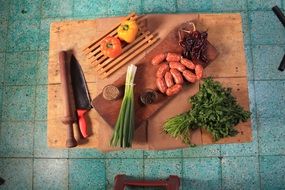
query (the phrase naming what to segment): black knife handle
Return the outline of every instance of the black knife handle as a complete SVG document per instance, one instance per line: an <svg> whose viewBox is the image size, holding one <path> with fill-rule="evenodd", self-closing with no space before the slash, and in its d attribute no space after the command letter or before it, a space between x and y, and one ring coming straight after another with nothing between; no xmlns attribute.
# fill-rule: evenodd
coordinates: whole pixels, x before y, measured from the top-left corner
<svg viewBox="0 0 285 190"><path fill-rule="evenodd" d="M273 8L272 6L272 9L275 14L283 25L285 28L285 16L284 15L278 6L274 6Z"/></svg>
<svg viewBox="0 0 285 190"><path fill-rule="evenodd" d="M283 57L283 58L278 68L279 71L284 71L285 67L285 53Z"/></svg>

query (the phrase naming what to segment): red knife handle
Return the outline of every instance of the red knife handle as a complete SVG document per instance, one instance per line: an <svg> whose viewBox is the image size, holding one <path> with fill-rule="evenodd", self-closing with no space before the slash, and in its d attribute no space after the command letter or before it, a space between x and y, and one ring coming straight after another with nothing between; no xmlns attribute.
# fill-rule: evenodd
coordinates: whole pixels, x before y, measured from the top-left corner
<svg viewBox="0 0 285 190"><path fill-rule="evenodd" d="M82 134L82 135L85 139L88 135L87 132L87 125L86 120L84 114L85 116L85 112L86 113L90 110L78 109L77 108L77 113L79 124L80 130Z"/></svg>

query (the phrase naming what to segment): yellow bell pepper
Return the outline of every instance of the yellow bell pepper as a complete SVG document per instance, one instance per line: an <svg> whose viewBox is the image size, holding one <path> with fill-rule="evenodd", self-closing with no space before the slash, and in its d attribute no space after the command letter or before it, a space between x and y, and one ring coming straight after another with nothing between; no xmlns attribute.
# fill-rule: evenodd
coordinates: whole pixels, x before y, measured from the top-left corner
<svg viewBox="0 0 285 190"><path fill-rule="evenodd" d="M118 37L122 40L128 42L126 43L130 43L134 41L138 32L138 26L136 22L137 21L132 20L128 20L123 22L122 22L120 26L119 26L117 31L118 35Z"/></svg>

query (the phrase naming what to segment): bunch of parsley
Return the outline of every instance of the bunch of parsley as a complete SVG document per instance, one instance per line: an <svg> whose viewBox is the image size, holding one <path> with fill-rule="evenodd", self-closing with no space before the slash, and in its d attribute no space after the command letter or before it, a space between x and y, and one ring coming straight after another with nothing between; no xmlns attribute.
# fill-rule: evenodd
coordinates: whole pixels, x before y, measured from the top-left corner
<svg viewBox="0 0 285 190"><path fill-rule="evenodd" d="M192 104L192 109L187 112L169 119L165 122L163 128L164 132L170 135L175 138L181 138L183 142L187 144L191 144L190 134L192 130L199 128L205 129L207 131L213 136L213 140L217 141L222 138L230 136L235 136L238 132L234 127L240 122L244 122L250 118L250 112L246 111L237 103L236 98L232 96L230 88L225 88L218 82L210 78L205 78L203 84L200 85L200 89L198 93L189 99L189 103Z"/></svg>

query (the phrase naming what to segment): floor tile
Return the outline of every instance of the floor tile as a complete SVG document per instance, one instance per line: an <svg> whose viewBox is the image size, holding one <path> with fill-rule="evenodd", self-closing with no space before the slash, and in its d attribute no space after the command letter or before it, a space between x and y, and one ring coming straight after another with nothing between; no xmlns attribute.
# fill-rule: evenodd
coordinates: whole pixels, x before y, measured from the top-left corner
<svg viewBox="0 0 285 190"><path fill-rule="evenodd" d="M0 83L0 110L2 110L3 97L2 97L4 89L3 85L4 84ZM0 111L0 123L2 120L2 111ZM1 129L1 125L0 127Z"/></svg>
<svg viewBox="0 0 285 190"><path fill-rule="evenodd" d="M118 15L123 16L125 16L132 12L136 12L137 14L143 12L141 11L142 7L141 0L127 0L123 1L119 0L112 0L111 4L110 2L109 15L112 16Z"/></svg>
<svg viewBox="0 0 285 190"><path fill-rule="evenodd" d="M258 154L258 145L257 126L257 122L255 118L252 118L251 123L252 121L252 142L245 143L241 143L225 144L221 145L221 156L257 156Z"/></svg>
<svg viewBox="0 0 285 190"><path fill-rule="evenodd" d="M2 120L7 121L22 121L33 120L34 118L34 113L35 91L35 87L33 86L5 86L3 96Z"/></svg>
<svg viewBox="0 0 285 190"><path fill-rule="evenodd" d="M254 46L252 51L253 57L253 61L255 74L254 75L255 80L276 79L285 79L285 77L284 73L280 72L278 69L278 67L283 57L285 48L283 47L285 46L265 45Z"/></svg>
<svg viewBox="0 0 285 190"><path fill-rule="evenodd" d="M36 84L37 61L38 59L37 57L38 55L36 51L31 51L33 52L22 52L8 53L6 54L5 73L5 84L10 85L32 85Z"/></svg>
<svg viewBox="0 0 285 190"><path fill-rule="evenodd" d="M1 123L0 134L0 142L1 146L0 153L0 157L32 157L33 155L33 139L34 123L32 122L3 122Z"/></svg>
<svg viewBox="0 0 285 190"><path fill-rule="evenodd" d="M37 85L36 88L36 94L35 111L35 120L46 120L47 118L47 98L48 94L47 89L48 88L47 85Z"/></svg>
<svg viewBox="0 0 285 190"><path fill-rule="evenodd" d="M177 149L175 150L154 150L144 151L144 158L181 158L182 154L182 149Z"/></svg>
<svg viewBox="0 0 285 190"><path fill-rule="evenodd" d="M35 189L42 189L63 190L67 190L68 188L68 163L67 159L35 159L34 162L34 172L33 179L34 177L33 184L34 182L33 187Z"/></svg>
<svg viewBox="0 0 285 190"><path fill-rule="evenodd" d="M39 51L38 53L37 70L36 83L39 84L48 84L48 62L49 52L47 51Z"/></svg>
<svg viewBox="0 0 285 190"><path fill-rule="evenodd" d="M40 18L40 14L41 8L40 10L41 2L42 1L34 0L10 0L10 15L9 19L11 20L28 19L36 19Z"/></svg>
<svg viewBox="0 0 285 190"><path fill-rule="evenodd" d="M0 6L1 4L0 9L0 20L8 20L9 11L10 7L10 1L6 0L0 0Z"/></svg>
<svg viewBox="0 0 285 190"><path fill-rule="evenodd" d="M69 151L69 158L105 158L105 153L101 152L102 151L97 150L94 148L75 148L67 150Z"/></svg>
<svg viewBox="0 0 285 190"><path fill-rule="evenodd" d="M177 11L180 12L208 12L212 10L212 0L177 0Z"/></svg>
<svg viewBox="0 0 285 190"><path fill-rule="evenodd" d="M49 46L50 32L50 25L51 23L56 21L60 21L60 19L56 18L48 18L44 19L41 19L40 24L38 46L38 50L49 50Z"/></svg>
<svg viewBox="0 0 285 190"><path fill-rule="evenodd" d="M252 46L250 45L245 45L246 62L247 64L247 79L250 80L254 80L254 68L253 64L252 51Z"/></svg>
<svg viewBox="0 0 285 190"><path fill-rule="evenodd" d="M201 146L186 148L183 149L183 157L211 157L216 156L216 157L220 156L220 145L201 145Z"/></svg>
<svg viewBox="0 0 285 190"><path fill-rule="evenodd" d="M261 156L260 159L260 168L261 184L261 188L264 189L285 189L285 164L284 159L285 161L285 156Z"/></svg>
<svg viewBox="0 0 285 190"><path fill-rule="evenodd" d="M259 154L262 155L285 155L285 137L284 139L285 133L285 129L284 125L285 121L283 117L279 118L259 118L258 124L259 136Z"/></svg>
<svg viewBox="0 0 285 190"><path fill-rule="evenodd" d="M141 150L135 150L127 149L129 150L125 150L115 151L109 152L105 154L106 156L106 158L143 158L143 151Z"/></svg>
<svg viewBox="0 0 285 190"><path fill-rule="evenodd" d="M0 18L0 52L4 52L6 49L7 35L8 25L8 21L6 20L1 20ZM1 9L0 11L1 13Z"/></svg>
<svg viewBox="0 0 285 190"><path fill-rule="evenodd" d="M36 50L38 46L38 41L39 31L40 21L35 19L31 19L27 20L18 20L11 22L9 22L8 29L7 46L7 50L11 52L18 51L32 50Z"/></svg>
<svg viewBox="0 0 285 190"><path fill-rule="evenodd" d="M79 189L83 189L85 190L90 189L94 190L94 189L98 190L105 189L105 183L106 179L105 172L105 164L104 160L98 159L70 159L69 162L69 189L75 189L75 190Z"/></svg>
<svg viewBox="0 0 285 190"><path fill-rule="evenodd" d="M66 149L52 148L48 148L47 143L47 125L46 121L41 121L43 122L35 122L34 133L34 157L41 158L67 158L68 156L68 150Z"/></svg>
<svg viewBox="0 0 285 190"><path fill-rule="evenodd" d="M249 104L251 114L251 118L252 126L256 128L256 125L254 125L256 122L256 117L257 119L256 112L257 108L256 107L256 103L255 96L256 92L255 87L255 81L248 81L248 88Z"/></svg>
<svg viewBox="0 0 285 190"><path fill-rule="evenodd" d="M70 17L72 16L73 6L73 0L43 0L42 5L42 18L47 18L64 17Z"/></svg>
<svg viewBox="0 0 285 190"><path fill-rule="evenodd" d="M271 10L272 7L276 5L280 7L281 9L281 0L248 0L248 9L251 10Z"/></svg>
<svg viewBox="0 0 285 190"><path fill-rule="evenodd" d="M242 29L244 44L244 46L246 46L250 44L251 44L250 28L248 20L249 20L248 17L248 13L244 11L245 12L240 12L242 19Z"/></svg>
<svg viewBox="0 0 285 190"><path fill-rule="evenodd" d="M21 189L21 190L28 189L32 189L32 184L33 168L32 170L33 164L33 159L14 159L16 158L10 159L0 158L0 176L5 180L5 184L1 185L0 189L10 190Z"/></svg>
<svg viewBox="0 0 285 190"><path fill-rule="evenodd" d="M108 15L108 10L110 6L110 5L109 1L105 1L89 0L74 0L74 17L89 16L103 17L107 17Z"/></svg>
<svg viewBox="0 0 285 190"><path fill-rule="evenodd" d="M245 11L247 8L247 1L245 0L241 0L233 2L232 0L213 0L212 5L212 9L214 12L225 11L227 12L232 11Z"/></svg>
<svg viewBox="0 0 285 190"><path fill-rule="evenodd" d="M176 11L176 1L174 0L163 0L159 1L147 0L143 0L142 3L142 9L143 13L172 13Z"/></svg>
<svg viewBox="0 0 285 190"><path fill-rule="evenodd" d="M261 45L262 44L285 44L285 34L283 25L282 25L278 19L274 14L272 11L257 11L253 12L249 12L249 24L251 24L251 39L253 44Z"/></svg>
<svg viewBox="0 0 285 190"><path fill-rule="evenodd" d="M169 175L176 175L180 177L182 177L182 160L181 158L177 159L176 158L174 159L145 159L144 162L144 175L145 179L151 179L149 180L156 179L164 179L169 177Z"/></svg>
<svg viewBox="0 0 285 190"><path fill-rule="evenodd" d="M216 189L221 189L221 168L220 159L218 158L184 158L183 161L183 189L203 190L203 189L207 190Z"/></svg>
<svg viewBox="0 0 285 190"><path fill-rule="evenodd" d="M106 159L106 177L107 189L112 189L114 182L114 177L118 174L124 174L131 177L141 179L143 176L143 159Z"/></svg>
<svg viewBox="0 0 285 190"><path fill-rule="evenodd" d="M243 189L250 189L254 190L259 189L259 176L258 171L259 173L258 157L224 157L222 160L222 189L228 190L227 189L233 190L238 189L236 190Z"/></svg>
<svg viewBox="0 0 285 190"><path fill-rule="evenodd" d="M4 78L4 71L5 59L5 55L7 54L3 53L0 53L0 84L3 84ZM1 117L1 113L0 115Z"/></svg>
<svg viewBox="0 0 285 190"><path fill-rule="evenodd" d="M285 98L284 93L285 95L285 90L284 85L285 87L285 81L255 81L256 106L257 114L258 117L268 118L275 117L283 117L283 113L285 112L285 106L281 103L285 102Z"/></svg>

